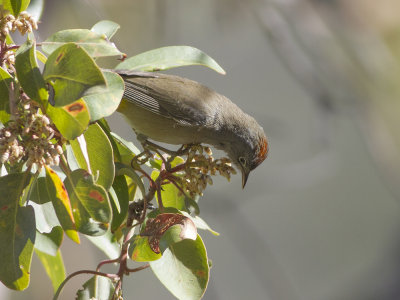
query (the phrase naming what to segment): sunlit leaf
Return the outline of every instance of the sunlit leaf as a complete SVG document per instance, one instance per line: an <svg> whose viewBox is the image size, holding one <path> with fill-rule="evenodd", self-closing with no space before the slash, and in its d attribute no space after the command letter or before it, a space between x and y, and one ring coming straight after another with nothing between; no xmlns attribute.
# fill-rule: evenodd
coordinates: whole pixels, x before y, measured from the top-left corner
<svg viewBox="0 0 400 300"><path fill-rule="evenodd" d="M165 250L161 258L158 260L150 262L151 268L157 277L172 294L179 299L201 299L206 289L209 278L209 268L206 250L202 240L199 235L198 235L196 240L186 239L173 244Z"/></svg>
<svg viewBox="0 0 400 300"><path fill-rule="evenodd" d="M103 73L106 80L106 85L99 85L89 88L84 94L83 99L86 103L90 113L91 120L92 122L105 117L110 116L114 112L115 112L121 100L124 90L124 82L120 76L112 72L104 71Z"/></svg>
<svg viewBox="0 0 400 300"><path fill-rule="evenodd" d="M103 34L110 40L120 27L120 25L112 21L106 20L102 20L95 24L91 29L91 31L92 31L99 34Z"/></svg>
<svg viewBox="0 0 400 300"><path fill-rule="evenodd" d="M55 107L51 105L48 105L47 110L47 114L51 119L57 128L64 137L69 140L72 140L81 135L88 125L90 120L90 116L85 103L82 99L81 99L62 107Z"/></svg>
<svg viewBox="0 0 400 300"><path fill-rule="evenodd" d="M161 253L155 253L151 248L149 242L148 237L144 237L139 235L133 239L133 241L129 247L129 255L131 259L137 262L147 262L157 260L161 257Z"/></svg>
<svg viewBox="0 0 400 300"><path fill-rule="evenodd" d="M65 180L65 185L69 195L70 195L70 199L77 230L88 235L99 235L104 234L107 230L108 224L111 220L111 209L108 197L106 192L102 186L95 184L93 176L83 169L79 169L72 172Z"/></svg>
<svg viewBox="0 0 400 300"><path fill-rule="evenodd" d="M63 231L61 227L60 226L56 226L48 233L42 233L38 231L36 234L35 250L38 250L49 255L54 256L56 255L58 250L61 245L63 238Z"/></svg>
<svg viewBox="0 0 400 300"><path fill-rule="evenodd" d="M68 43L60 47L49 56L44 67L43 76L46 81L51 82L54 92L54 97L53 101L55 106L64 106L73 102L80 98L87 89L92 86L106 84L104 76L94 61L82 47L74 43Z"/></svg>
<svg viewBox="0 0 400 300"><path fill-rule="evenodd" d="M75 43L87 51L88 54L93 57L118 56L123 54L118 50L114 44L109 41L106 35L97 33L87 29L70 29L68 30L64 30L57 32L43 42L42 43L42 48L45 53L50 54L60 47L66 44L71 42Z"/></svg>
<svg viewBox="0 0 400 300"><path fill-rule="evenodd" d="M91 124L83 134L86 144L86 149L90 166L91 173L97 178L97 184L101 185L107 190L111 187L114 177L115 171L113 159L113 152L111 144L107 136L98 124ZM86 161L80 145L75 139L71 144L76 159L80 167L88 170Z"/></svg>
<svg viewBox="0 0 400 300"><path fill-rule="evenodd" d="M162 200L164 207L173 207L179 210L186 210L185 197L185 196L174 184L170 183L166 184L164 184L161 193ZM151 175L152 179L154 180L158 177L160 172L156 170L154 170ZM158 195L156 195L157 201L158 199Z"/></svg>
<svg viewBox="0 0 400 300"><path fill-rule="evenodd" d="M54 227L59 226L60 226L60 222L59 222L53 206L52 202L47 202L43 204L37 204L34 202L30 202L31 206L34 208L36 223L36 228L39 232L43 233L46 232L50 232ZM47 190L46 184L44 181L44 186Z"/></svg>
<svg viewBox="0 0 400 300"><path fill-rule="evenodd" d="M48 192L51 197L54 208L58 219L63 229L69 238L75 242L80 243L79 235L76 230L76 227L74 217L72 213L72 209L70 199L67 191L63 183L57 174L50 168L46 166L46 184Z"/></svg>
<svg viewBox="0 0 400 300"><path fill-rule="evenodd" d="M41 63L45 64L47 60L47 58L43 53L38 50L36 50L36 54L37 58Z"/></svg>
<svg viewBox="0 0 400 300"><path fill-rule="evenodd" d="M198 216L192 216L187 213L184 211L182 211L182 214L190 218L194 223L197 229L207 230L216 236L219 236L220 234L212 229L203 219Z"/></svg>
<svg viewBox="0 0 400 300"><path fill-rule="evenodd" d="M225 72L215 60L200 50L196 48L188 46L170 46L151 50L126 59L124 61L117 65L116 70L132 70L151 71L149 72L164 70L181 66L196 65L202 65L210 68L221 74L225 74Z"/></svg>

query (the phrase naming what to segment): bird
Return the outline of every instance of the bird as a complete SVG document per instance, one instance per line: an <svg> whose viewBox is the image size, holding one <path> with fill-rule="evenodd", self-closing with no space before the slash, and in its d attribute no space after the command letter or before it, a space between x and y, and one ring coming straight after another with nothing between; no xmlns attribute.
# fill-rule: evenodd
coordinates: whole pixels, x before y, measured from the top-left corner
<svg viewBox="0 0 400 300"><path fill-rule="evenodd" d="M263 129L254 118L242 111L239 107L226 97L203 85L198 82L178 76L168 74L121 70L114 70L124 79L125 89L121 102L117 110L126 120L138 136L143 136L147 139L174 145L197 144L207 144L225 152L237 168L242 172L242 188L245 187L249 174L266 159L269 148L268 140Z"/></svg>

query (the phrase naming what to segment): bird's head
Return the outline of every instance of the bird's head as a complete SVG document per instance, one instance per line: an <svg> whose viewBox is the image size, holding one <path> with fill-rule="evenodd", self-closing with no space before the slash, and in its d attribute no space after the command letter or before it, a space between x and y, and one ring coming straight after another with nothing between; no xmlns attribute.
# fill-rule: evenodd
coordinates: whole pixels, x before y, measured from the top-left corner
<svg viewBox="0 0 400 300"><path fill-rule="evenodd" d="M244 188L246 184L249 174L253 170L265 160L267 156L268 152L268 141L266 136L262 128L258 124L252 128L247 128L243 134L237 135L237 138L231 143L230 147L230 151L228 151L228 155L233 162L239 169L242 175L242 188Z"/></svg>

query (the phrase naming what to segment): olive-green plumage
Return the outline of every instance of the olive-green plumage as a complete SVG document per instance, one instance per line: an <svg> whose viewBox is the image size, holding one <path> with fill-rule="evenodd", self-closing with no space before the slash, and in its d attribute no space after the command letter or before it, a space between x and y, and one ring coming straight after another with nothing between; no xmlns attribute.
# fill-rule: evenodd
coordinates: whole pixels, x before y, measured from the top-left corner
<svg viewBox="0 0 400 300"><path fill-rule="evenodd" d="M246 182L249 172L261 163L266 157L268 150L268 143L264 132L255 119L245 113L236 105L227 98L197 82L177 76L154 73L116 71L125 79L125 90L123 99L118 109L124 116L137 134L141 134L153 140L171 144L205 143L225 151L231 159L242 171L243 187Z"/></svg>

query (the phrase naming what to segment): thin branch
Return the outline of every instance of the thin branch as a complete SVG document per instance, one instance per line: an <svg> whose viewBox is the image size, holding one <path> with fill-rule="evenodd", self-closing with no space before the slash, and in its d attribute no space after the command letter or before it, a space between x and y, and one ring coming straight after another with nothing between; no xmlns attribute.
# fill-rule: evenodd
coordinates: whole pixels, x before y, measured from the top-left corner
<svg viewBox="0 0 400 300"><path fill-rule="evenodd" d="M149 264L145 264L145 265L132 269L128 268L126 268L126 271L130 273L137 272L145 269L151 266Z"/></svg>
<svg viewBox="0 0 400 300"><path fill-rule="evenodd" d="M53 300L57 300L63 288L70 279L78 275L83 274L91 274L99 276L102 276L111 279L117 279L120 277L119 276L115 274L111 274L105 273L89 270L79 270L81 271L77 271L71 274L61 283L56 292L53 298Z"/></svg>
<svg viewBox="0 0 400 300"><path fill-rule="evenodd" d="M107 260L101 261L98 265L96 269L97 273L103 265L108 264L119 262L120 258L115 258L117 259Z"/></svg>

